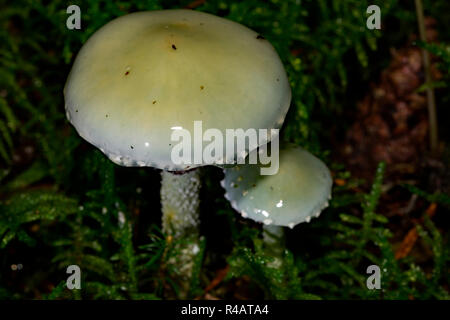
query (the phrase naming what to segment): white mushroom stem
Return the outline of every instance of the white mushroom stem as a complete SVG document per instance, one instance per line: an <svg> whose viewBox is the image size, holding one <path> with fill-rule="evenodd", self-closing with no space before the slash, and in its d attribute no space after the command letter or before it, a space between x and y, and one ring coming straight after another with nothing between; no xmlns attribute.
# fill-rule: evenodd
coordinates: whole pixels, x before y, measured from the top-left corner
<svg viewBox="0 0 450 320"><path fill-rule="evenodd" d="M176 253L170 258L168 262L174 268L180 283L180 296L185 298L189 290L189 286L196 256L199 252L199 199L200 179L198 170L193 170L189 172L178 174L162 171L161 192L162 216L162 229L167 238L168 243L173 245Z"/></svg>
<svg viewBox="0 0 450 320"><path fill-rule="evenodd" d="M263 238L264 250L266 254L274 259L269 265L270 267L277 268L281 267L285 246L284 227L280 226L272 225L263 225Z"/></svg>

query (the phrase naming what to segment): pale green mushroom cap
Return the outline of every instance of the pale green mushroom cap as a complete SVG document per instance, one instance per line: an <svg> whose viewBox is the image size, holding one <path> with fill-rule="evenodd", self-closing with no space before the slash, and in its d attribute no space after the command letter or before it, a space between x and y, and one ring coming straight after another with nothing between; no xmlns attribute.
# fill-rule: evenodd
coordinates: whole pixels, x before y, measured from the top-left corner
<svg viewBox="0 0 450 320"><path fill-rule="evenodd" d="M216 127L225 135L225 129L242 128L266 129L279 128L283 122L291 100L291 91L283 65L271 44L257 33L240 24L208 14L189 10L163 10L129 14L114 20L102 27L84 44L75 61L64 90L67 116L82 137L100 149L114 162L127 166L149 166L170 170L183 170L201 165L175 165L171 159L171 151L174 144L170 137L173 131L181 128L189 130L193 138L194 121L202 121L203 130Z"/></svg>
<svg viewBox="0 0 450 320"><path fill-rule="evenodd" d="M280 148L279 159L279 171L273 175L260 175L260 165L247 164L225 169L225 177L221 184L226 191L225 196L230 202L233 208L244 216L267 225L272 225L293 227L297 224L310 221L312 217L318 217L321 211L326 207L331 196L332 181L329 169L322 161L303 149L293 144L285 144Z"/></svg>

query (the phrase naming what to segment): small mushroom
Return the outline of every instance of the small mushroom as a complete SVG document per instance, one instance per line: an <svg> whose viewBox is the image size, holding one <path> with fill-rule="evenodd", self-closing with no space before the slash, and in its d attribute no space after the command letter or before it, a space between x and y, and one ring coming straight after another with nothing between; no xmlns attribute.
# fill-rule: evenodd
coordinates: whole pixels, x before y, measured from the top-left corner
<svg viewBox="0 0 450 320"><path fill-rule="evenodd" d="M279 171L273 175L260 175L260 165L250 165L246 164L231 168L225 169L225 177L221 184L226 191L225 197L229 200L236 211L240 212L243 216L268 225L293 227L301 222L308 222L314 217L318 217L321 211L326 207L331 196L332 181L330 172L324 163L310 153L295 145L287 143L282 146L279 153Z"/></svg>

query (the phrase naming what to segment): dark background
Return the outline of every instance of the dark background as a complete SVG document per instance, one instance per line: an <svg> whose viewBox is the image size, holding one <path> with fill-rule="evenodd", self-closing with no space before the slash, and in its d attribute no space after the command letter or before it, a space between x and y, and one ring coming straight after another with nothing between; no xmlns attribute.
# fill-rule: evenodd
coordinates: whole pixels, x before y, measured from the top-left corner
<svg viewBox="0 0 450 320"><path fill-rule="evenodd" d="M62 89L77 52L92 33L113 18L135 11L176 8L189 8L219 15L243 24L257 31L273 44L283 61L292 87L293 101L282 131L282 139L298 144L322 159L331 169L334 181L333 200L320 218L286 231L286 249L281 270L272 268L267 263L271 259L262 251L261 226L236 214L225 199L219 183L223 176L222 170L211 167L202 170L201 210L201 232L205 238L202 261L196 268L190 298L206 299L449 299L450 263L448 233L450 208L449 137L450 3L446 0L424 1L428 44L417 40L418 29L414 1L304 1L137 1L0 1L0 299L177 299L176 271L167 267L171 252L160 229L159 170L115 166L95 148L79 137L65 117ZM430 153L425 89L430 86L435 90L440 142L436 152ZM66 266L78 264L83 271L82 290L65 290ZM366 268L373 263L382 268L382 290L368 290L366 286ZM68 30L66 9L72 3L81 7L82 30ZM372 3L381 7L382 30L368 30L366 9ZM425 85L420 49L431 52L433 83ZM118 211L126 216L126 227L118 227Z"/></svg>

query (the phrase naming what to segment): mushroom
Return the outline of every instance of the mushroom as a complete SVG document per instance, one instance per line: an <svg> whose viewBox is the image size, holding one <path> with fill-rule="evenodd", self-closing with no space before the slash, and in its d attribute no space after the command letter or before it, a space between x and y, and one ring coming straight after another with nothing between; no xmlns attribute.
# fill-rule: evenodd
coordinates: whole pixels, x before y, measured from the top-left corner
<svg viewBox="0 0 450 320"><path fill-rule="evenodd" d="M332 179L329 170L323 162L302 148L290 143L286 143L281 146L279 153L279 171L273 175L260 175L259 165L253 165L245 164L225 169L225 177L221 184L226 191L225 196L230 202L233 208L243 216L268 225L285 226L292 228L296 225L303 222L310 222L311 218L319 216L321 211L326 207L331 196ZM259 152L255 150L251 152Z"/></svg>
<svg viewBox="0 0 450 320"><path fill-rule="evenodd" d="M310 222L313 217L318 217L323 209L328 206L328 202L331 197L332 180L330 172L324 163L310 153L298 146L290 143L286 143L281 146L279 153L279 171L273 175L260 175L259 165L240 165L224 170L225 176L221 183L226 192L224 197L229 200L233 208L244 217L263 223L263 241L266 253L274 259L269 266L276 268L280 267L282 263L284 233L282 227L288 227L292 228L296 225L303 222ZM251 152L259 152L255 150Z"/></svg>
<svg viewBox="0 0 450 320"><path fill-rule="evenodd" d="M179 265L185 267L183 273L188 277L193 264L192 259L198 251L198 191L200 186L199 173L194 168L211 164L221 165L248 153L271 138L233 153L230 158L218 158L211 162L196 159L191 163L174 163L172 156L173 146L172 133L177 130L186 130L195 136L194 121L202 121L203 128L215 128L225 136L226 129L240 128L269 129L279 128L283 122L291 100L290 86L281 61L271 44L257 33L240 24L210 14L188 10L162 10L128 14L111 21L92 35L77 55L64 90L66 114L80 136L98 148L115 163L124 166L138 166L162 169L162 186L161 191L163 232L172 238L187 240L193 244L185 250L186 258L180 258ZM194 152L207 144L203 139L199 143L195 141L190 149Z"/></svg>

